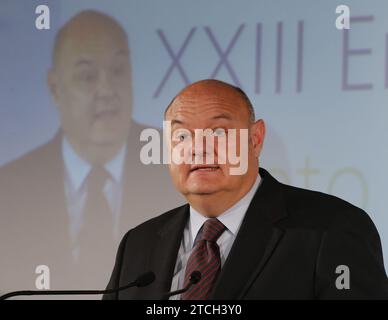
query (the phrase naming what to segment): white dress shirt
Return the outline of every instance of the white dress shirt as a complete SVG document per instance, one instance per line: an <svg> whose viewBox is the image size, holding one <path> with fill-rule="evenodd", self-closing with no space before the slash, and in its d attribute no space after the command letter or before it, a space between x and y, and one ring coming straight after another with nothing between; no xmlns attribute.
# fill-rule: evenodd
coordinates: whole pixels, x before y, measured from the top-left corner
<svg viewBox="0 0 388 320"><path fill-rule="evenodd" d="M62 155L64 160L65 170L65 193L69 217L69 232L70 238L74 245L72 254L74 259L78 260L79 250L76 242L84 220L83 211L87 194L86 180L93 166L78 155L71 146L65 137L62 142ZM112 160L104 165L105 169L109 172L110 176L104 187L104 192L112 213L112 220L114 228L113 233L117 239L118 233L122 192L122 187L124 166L125 162L126 146L123 147Z"/></svg>
<svg viewBox="0 0 388 320"><path fill-rule="evenodd" d="M220 248L221 267L224 265L247 210L260 184L261 180L260 175L258 175L254 184L248 193L233 206L217 217L217 219L225 225L226 229L221 235L216 242ZM198 212L190 206L190 215L185 227L181 243L178 254L171 286L171 291L177 290L183 288L186 266L188 260L196 242L192 239L199 239L200 230L203 224L208 218ZM172 300L180 299L180 295L176 295L169 298Z"/></svg>

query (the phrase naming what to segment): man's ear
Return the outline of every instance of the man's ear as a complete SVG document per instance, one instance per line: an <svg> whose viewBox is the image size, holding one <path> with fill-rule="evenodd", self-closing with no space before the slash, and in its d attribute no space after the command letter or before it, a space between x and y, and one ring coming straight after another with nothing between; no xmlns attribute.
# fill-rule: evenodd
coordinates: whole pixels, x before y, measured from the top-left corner
<svg viewBox="0 0 388 320"><path fill-rule="evenodd" d="M259 157L263 146L265 135L266 130L264 120L260 119L251 125L251 133L250 133L255 155L257 158Z"/></svg>
<svg viewBox="0 0 388 320"><path fill-rule="evenodd" d="M50 92L56 104L58 104L59 96L58 87L59 89L58 81L58 77L56 71L52 68L50 68L47 75L47 84Z"/></svg>

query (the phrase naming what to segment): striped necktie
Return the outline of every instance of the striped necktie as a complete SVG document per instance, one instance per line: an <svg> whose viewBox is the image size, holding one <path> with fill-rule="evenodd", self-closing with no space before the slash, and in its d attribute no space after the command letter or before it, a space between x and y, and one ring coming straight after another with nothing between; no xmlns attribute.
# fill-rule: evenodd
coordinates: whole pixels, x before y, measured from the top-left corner
<svg viewBox="0 0 388 320"><path fill-rule="evenodd" d="M201 274L201 278L200 282L182 294L181 299L184 300L205 300L209 298L215 282L221 269L221 263L219 247L216 241L224 231L226 228L217 218L213 218L206 220L202 227L202 231L199 239L196 243L194 248L188 260L185 273L184 288L190 283L189 279L192 272L198 270Z"/></svg>

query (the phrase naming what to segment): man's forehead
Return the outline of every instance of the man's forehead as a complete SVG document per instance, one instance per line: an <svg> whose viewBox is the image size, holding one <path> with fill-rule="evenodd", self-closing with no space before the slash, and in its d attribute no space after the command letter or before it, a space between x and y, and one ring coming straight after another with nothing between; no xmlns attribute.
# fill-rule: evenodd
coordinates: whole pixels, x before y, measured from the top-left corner
<svg viewBox="0 0 388 320"><path fill-rule="evenodd" d="M105 55L108 51L113 54L117 54L128 55L128 48L127 35L120 25L113 19L105 15L91 12L85 12L87 13L82 13L68 22L57 35L56 44L54 49L55 53L55 58L62 56L75 58L80 55L89 55L93 56L101 53Z"/></svg>
<svg viewBox="0 0 388 320"><path fill-rule="evenodd" d="M204 81L199 81L190 85L185 88L179 93L178 97L188 99L208 98L217 99L221 99L226 96L229 99L239 99L240 95L237 92L236 88L226 83L216 80L202 80Z"/></svg>
<svg viewBox="0 0 388 320"><path fill-rule="evenodd" d="M227 97L220 95L191 95L187 95L177 96L174 101L171 105L168 111L168 115L171 117L179 117L201 115L206 115L207 118L215 118L219 115L220 116L224 115L224 118L231 118L236 115L242 112L241 109L246 109L239 106L241 102L234 98Z"/></svg>
<svg viewBox="0 0 388 320"><path fill-rule="evenodd" d="M217 112L218 110L228 112L234 112L236 108L235 109L236 104L231 101L226 99L216 98L209 97L208 99L201 98L187 99L177 99L171 106L171 115L185 113L196 113L200 111Z"/></svg>
<svg viewBox="0 0 388 320"><path fill-rule="evenodd" d="M120 24L113 18L105 14L93 11L84 11L75 16L66 23L62 28L63 33L73 34L73 36L85 34L94 35L103 34L106 32L113 34L119 34L124 35L126 34L124 30Z"/></svg>
<svg viewBox="0 0 388 320"><path fill-rule="evenodd" d="M121 33L116 30L112 30L106 29L101 32L94 32L85 30L78 32L74 31L66 33L63 40L62 47L70 50L91 51L98 49L103 49L107 50L116 51L120 50L122 51L127 50L127 40L125 35Z"/></svg>

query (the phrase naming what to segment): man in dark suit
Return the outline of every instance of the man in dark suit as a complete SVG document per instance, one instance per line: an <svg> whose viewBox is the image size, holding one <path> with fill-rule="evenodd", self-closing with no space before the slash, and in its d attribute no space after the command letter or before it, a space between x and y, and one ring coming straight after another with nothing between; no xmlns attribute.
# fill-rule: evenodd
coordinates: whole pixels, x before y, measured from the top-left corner
<svg viewBox="0 0 388 320"><path fill-rule="evenodd" d="M132 85L127 36L124 30L113 18L95 11L83 11L72 18L59 31L55 41L52 67L48 75L48 86L60 114L61 128L52 140L0 169L0 291L28 288L35 289L35 268L39 265L47 265L50 269L51 289L69 288L74 289L102 288L108 280L118 242L127 230L152 217L163 207L165 211L175 202L177 206L181 201L174 191L167 172L159 165L146 166L140 160L140 134L145 127L132 120Z"/></svg>
<svg viewBox="0 0 388 320"><path fill-rule="evenodd" d="M203 80L189 86L179 93L166 110L165 119L171 122L171 134L170 144L172 155L179 145L183 151L182 161L172 161L169 167L174 185L187 198L188 204L169 211L138 226L127 233L120 244L115 265L108 288L115 288L131 282L141 273L150 270L156 274L156 281L145 287L128 289L116 294L106 295L105 299L164 299L165 293L186 287L194 271L201 272L201 280L187 291L174 297L184 299L276 299L388 299L388 289L379 236L375 226L364 211L336 197L283 184L274 179L265 169L259 167L259 159L265 135L265 126L263 120L256 121L251 103L241 90L225 83L214 80ZM203 136L197 139L198 129L213 129L215 140L228 141L228 152L235 146L240 162L231 161L229 153L226 161L219 161L226 145L215 143L209 149L207 139L201 143ZM233 129L237 129L237 140L228 134ZM230 174L238 165L246 170ZM210 165L207 160L213 156L214 160ZM244 128L248 134L243 136Z"/></svg>

